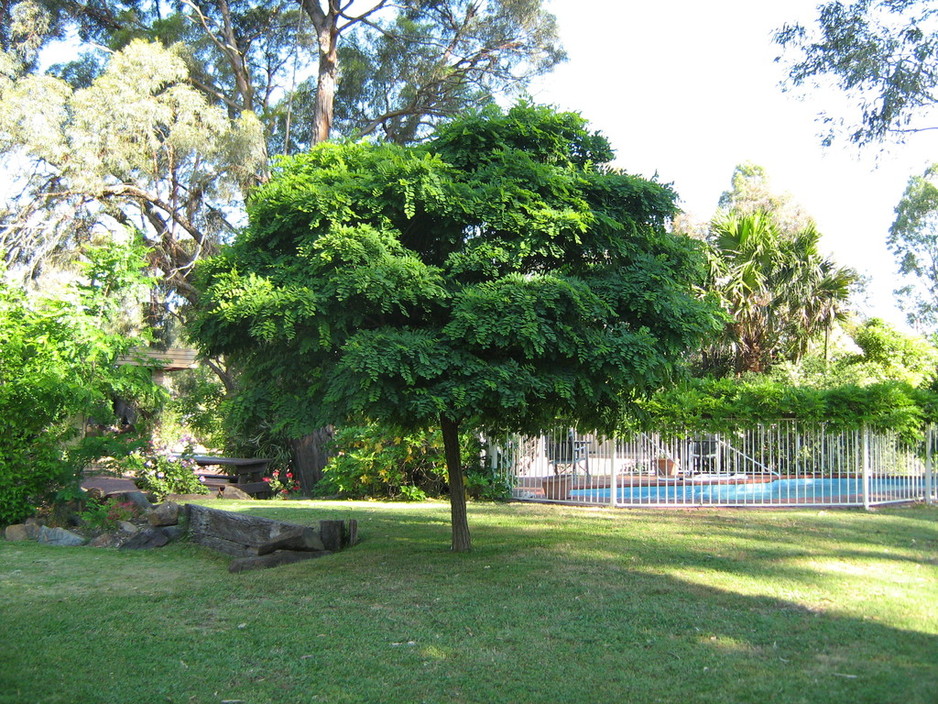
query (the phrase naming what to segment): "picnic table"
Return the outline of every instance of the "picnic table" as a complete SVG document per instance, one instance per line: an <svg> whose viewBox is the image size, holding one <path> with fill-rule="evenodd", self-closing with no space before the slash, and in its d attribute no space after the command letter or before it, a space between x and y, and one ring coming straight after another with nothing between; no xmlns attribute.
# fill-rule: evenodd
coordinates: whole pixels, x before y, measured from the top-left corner
<svg viewBox="0 0 938 704"><path fill-rule="evenodd" d="M227 484L234 484L239 489L253 496L267 499L270 495L270 485L263 480L273 459L263 458L249 458L227 457L204 455L195 455L188 457L201 467L219 467L225 470L225 474L218 474L200 473L203 483L210 487L223 487Z"/></svg>

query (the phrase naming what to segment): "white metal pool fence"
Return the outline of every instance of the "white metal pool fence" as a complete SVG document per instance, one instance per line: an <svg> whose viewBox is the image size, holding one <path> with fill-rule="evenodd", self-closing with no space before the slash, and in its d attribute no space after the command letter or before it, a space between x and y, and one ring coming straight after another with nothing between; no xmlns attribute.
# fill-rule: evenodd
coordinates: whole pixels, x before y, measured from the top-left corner
<svg viewBox="0 0 938 704"><path fill-rule="evenodd" d="M785 421L727 433L638 434L625 438L606 438L567 430L537 437L517 438L502 449L503 466L507 465L514 499L590 505L666 507L710 506L781 507L804 506L870 506L936 499L932 470L932 450L938 439L936 428L928 428L923 442L907 443L895 434L869 430L831 431L822 425L811 426Z"/></svg>

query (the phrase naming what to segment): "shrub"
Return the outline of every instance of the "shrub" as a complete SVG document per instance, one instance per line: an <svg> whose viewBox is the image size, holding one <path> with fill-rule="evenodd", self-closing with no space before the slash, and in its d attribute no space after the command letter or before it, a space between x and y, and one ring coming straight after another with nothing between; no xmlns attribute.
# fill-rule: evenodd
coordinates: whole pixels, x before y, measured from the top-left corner
<svg viewBox="0 0 938 704"><path fill-rule="evenodd" d="M155 406L159 395L145 368L115 365L116 359L138 341L130 335L108 331L107 321L112 317L111 298L119 292L117 265L96 250L90 252L86 283L61 300L33 300L0 276L0 467L0 525L19 521L30 515L42 503L75 488L92 440L75 446L82 419L93 418L105 425L112 418L111 399L140 400ZM131 269L142 265L142 254L137 264L125 264Z"/></svg>
<svg viewBox="0 0 938 704"><path fill-rule="evenodd" d="M137 485L142 491L153 492L159 501L169 494L203 494L209 491L194 473L196 463L184 454L176 457L165 447L151 446L148 451L138 451L129 455L119 463L123 471L133 474Z"/></svg>
<svg viewBox="0 0 938 704"><path fill-rule="evenodd" d="M373 423L363 426L353 426L338 430L334 440L335 455L324 468L324 478L315 486L318 495L339 495L350 498L388 498L406 500L421 500L442 495L447 490L446 471L442 435L439 430L404 432L380 423ZM479 451L478 441L471 437L462 437L461 442L462 463L468 479L478 473ZM484 482L480 476L474 483L481 495Z"/></svg>
<svg viewBox="0 0 938 704"><path fill-rule="evenodd" d="M122 502L113 497L103 501L92 500L87 503L85 508L79 515L84 524L90 529L95 530L109 531L117 528L122 521L130 521L141 516L141 510L131 502Z"/></svg>
<svg viewBox="0 0 938 704"><path fill-rule="evenodd" d="M298 495L302 489L291 470L287 468L282 470L274 469L269 477L264 477L264 481L268 483L273 498L278 499L285 499L292 495Z"/></svg>
<svg viewBox="0 0 938 704"><path fill-rule="evenodd" d="M738 379L694 379L654 395L644 405L644 418L631 422L633 426L663 432L692 430L706 432L719 432L744 426L789 419L826 424L831 428L847 430L859 429L865 426L875 430L895 432L909 440L918 439L925 423L938 421L938 395L932 391L896 381L875 383L864 386L844 385L831 388L817 388L790 385L762 375L748 375Z"/></svg>

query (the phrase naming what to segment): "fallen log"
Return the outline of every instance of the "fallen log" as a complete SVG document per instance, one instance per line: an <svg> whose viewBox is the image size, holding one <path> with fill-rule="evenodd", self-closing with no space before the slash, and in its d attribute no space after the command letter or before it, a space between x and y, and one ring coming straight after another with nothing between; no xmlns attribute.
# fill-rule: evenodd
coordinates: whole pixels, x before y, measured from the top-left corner
<svg viewBox="0 0 938 704"><path fill-rule="evenodd" d="M252 558L287 552L309 553L319 555L338 551L357 542L357 521L321 520L317 526L307 526L210 508L190 503L186 507L190 539L196 543L238 558ZM273 560L257 562L258 566L272 566L283 563Z"/></svg>

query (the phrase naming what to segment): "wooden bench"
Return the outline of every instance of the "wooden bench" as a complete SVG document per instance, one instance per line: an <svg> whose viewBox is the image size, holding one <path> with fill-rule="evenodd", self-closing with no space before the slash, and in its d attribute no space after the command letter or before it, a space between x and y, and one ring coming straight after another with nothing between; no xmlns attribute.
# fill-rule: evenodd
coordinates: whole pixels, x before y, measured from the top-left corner
<svg viewBox="0 0 938 704"><path fill-rule="evenodd" d="M270 486L263 479L272 460L264 458L243 458L196 455L188 457L201 467L220 467L226 470L226 474L214 474L200 473L204 485L211 487L222 487L228 484L233 484L250 495L260 498L269 498L271 494Z"/></svg>

